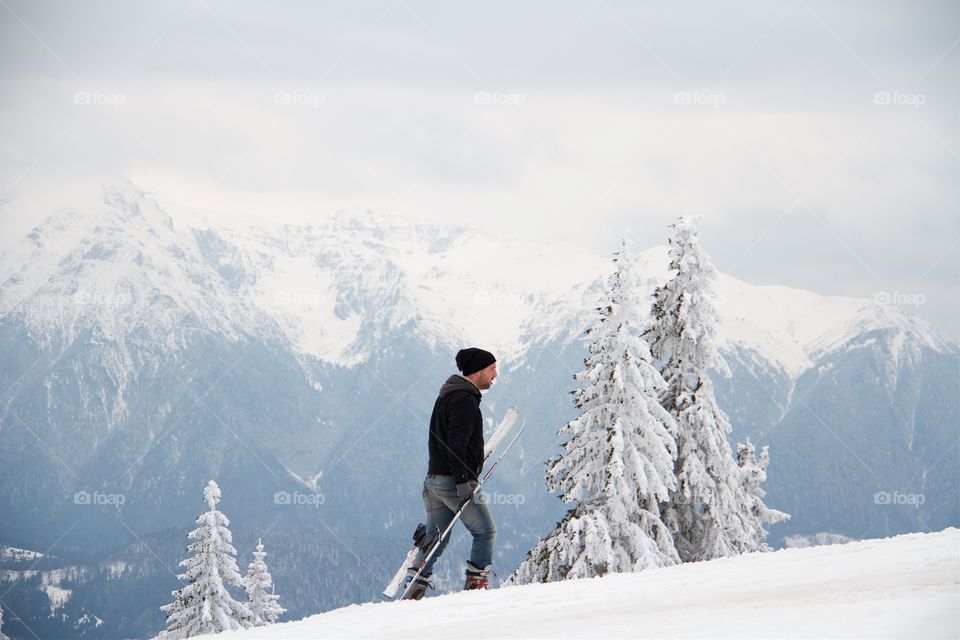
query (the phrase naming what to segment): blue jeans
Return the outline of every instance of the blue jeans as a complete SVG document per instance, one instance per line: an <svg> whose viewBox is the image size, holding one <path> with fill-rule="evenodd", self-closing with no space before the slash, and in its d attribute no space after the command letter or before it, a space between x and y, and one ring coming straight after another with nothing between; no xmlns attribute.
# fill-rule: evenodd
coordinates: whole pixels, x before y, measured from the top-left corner
<svg viewBox="0 0 960 640"><path fill-rule="evenodd" d="M451 522L460 504L453 476L436 475L427 477L424 482L423 495L424 504L427 514L427 529L429 533L442 533ZM470 562L480 569L492 563L492 553L497 530L489 508L478 492L465 507L460 519L473 536ZM449 533L423 570L424 575L432 574L433 566L443 552L450 537ZM418 564L422 559L422 551L417 558Z"/></svg>

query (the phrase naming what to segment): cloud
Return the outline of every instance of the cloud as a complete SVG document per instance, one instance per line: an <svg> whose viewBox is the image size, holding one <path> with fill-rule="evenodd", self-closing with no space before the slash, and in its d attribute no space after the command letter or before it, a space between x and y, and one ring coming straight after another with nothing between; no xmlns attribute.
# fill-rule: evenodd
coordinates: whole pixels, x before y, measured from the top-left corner
<svg viewBox="0 0 960 640"><path fill-rule="evenodd" d="M606 1L593 3L533 3L490 5L406 2L284 5L283 11L251 3L67 4L54 11L15 2L0 25L0 71L10 89L0 99L0 188L9 202L0 208L4 233L16 234L57 207L75 202L122 175L200 211L294 222L315 219L345 208L487 227L500 235L570 242L606 253L629 228L642 246L662 243L672 218L699 210L718 262L746 280L765 281L774 273L786 283L828 293L870 296L879 280L908 277L948 295L956 288L956 240L960 138L955 120L959 48L952 28L960 11L951 3L931 3L921 8L863 3L641 5ZM957 332L955 297L932 317L945 330ZM738 251L753 245L749 259L737 260ZM819 238L829 250L811 250Z"/></svg>

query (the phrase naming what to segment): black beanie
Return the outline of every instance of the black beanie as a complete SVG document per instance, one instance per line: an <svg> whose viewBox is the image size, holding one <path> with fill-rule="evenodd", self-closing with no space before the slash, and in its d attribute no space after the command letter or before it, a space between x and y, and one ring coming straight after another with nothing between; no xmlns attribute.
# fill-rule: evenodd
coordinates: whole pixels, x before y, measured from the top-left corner
<svg viewBox="0 0 960 640"><path fill-rule="evenodd" d="M456 356L456 363L459 370L466 376L481 370L496 362L496 359L492 353L482 349L471 347L459 351Z"/></svg>

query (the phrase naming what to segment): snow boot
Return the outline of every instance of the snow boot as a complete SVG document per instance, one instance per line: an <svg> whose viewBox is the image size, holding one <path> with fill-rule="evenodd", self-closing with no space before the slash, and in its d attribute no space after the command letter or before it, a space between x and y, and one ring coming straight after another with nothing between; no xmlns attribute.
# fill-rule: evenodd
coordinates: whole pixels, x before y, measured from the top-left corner
<svg viewBox="0 0 960 640"><path fill-rule="evenodd" d="M481 568L479 568L469 561L467 561L467 567L465 572L466 576L464 590L488 589L489 585L489 574L491 570L491 565Z"/></svg>
<svg viewBox="0 0 960 640"><path fill-rule="evenodd" d="M416 567L412 567L407 570L407 574L404 583L404 588L405 594L402 599L415 600L419 600L423 598L428 588L432 587L429 581L429 575L421 574L411 588L410 585L416 575L417 571ZM409 587L409 592L406 591Z"/></svg>

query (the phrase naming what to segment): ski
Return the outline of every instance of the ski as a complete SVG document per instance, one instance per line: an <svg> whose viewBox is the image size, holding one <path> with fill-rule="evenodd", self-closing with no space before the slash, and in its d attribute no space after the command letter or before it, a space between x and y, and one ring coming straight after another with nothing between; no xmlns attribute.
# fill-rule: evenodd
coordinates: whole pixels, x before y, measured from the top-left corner
<svg viewBox="0 0 960 640"><path fill-rule="evenodd" d="M425 526L421 522L414 533L414 545L409 551L404 561L383 592L386 597L394 597L402 582L408 569L413 566L418 552L422 547L425 554L430 552L429 545L433 544L433 540L425 536ZM504 416L485 445L484 464L498 447L515 425L519 414L519 409L512 404L506 411Z"/></svg>
<svg viewBox="0 0 960 640"><path fill-rule="evenodd" d="M452 529L454 525L460 517L465 507L473 498L471 497L463 501L450 523L435 539L430 541L429 551L425 553L424 557L417 567L417 571L405 589L401 599L404 598L420 576L424 568L433 556L442 541ZM515 443L521 434L525 426L526 420L524 420L515 436L479 481L477 486L474 491L474 496L479 491L503 458Z"/></svg>
<svg viewBox="0 0 960 640"><path fill-rule="evenodd" d="M485 447L484 456L484 464L489 457L499 446L516 423L519 414L519 410L514 404L507 408L503 418L494 431Z"/></svg>
<svg viewBox="0 0 960 640"><path fill-rule="evenodd" d="M392 597L395 595L401 584L409 567L413 567L418 551L423 547L425 554L432 543L432 540L426 538L426 526L420 522L417 527L413 536L414 544L412 548L408 553L403 563L383 592L385 596Z"/></svg>

